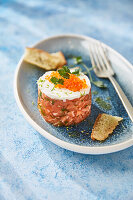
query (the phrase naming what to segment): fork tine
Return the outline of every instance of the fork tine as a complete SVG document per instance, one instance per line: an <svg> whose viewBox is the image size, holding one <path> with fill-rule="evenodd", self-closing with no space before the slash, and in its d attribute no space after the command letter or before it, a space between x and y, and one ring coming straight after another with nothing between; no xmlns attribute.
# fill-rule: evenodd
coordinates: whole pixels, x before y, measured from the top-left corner
<svg viewBox="0 0 133 200"><path fill-rule="evenodd" d="M97 56L101 65L103 70L107 70L107 67L104 61L101 49L100 45L98 43L97 49L96 47L97 55Z"/></svg>
<svg viewBox="0 0 133 200"><path fill-rule="evenodd" d="M95 63L92 51L91 52L92 48L91 50L91 44L89 47L89 53L92 65L92 67L95 67L96 64Z"/></svg>
<svg viewBox="0 0 133 200"><path fill-rule="evenodd" d="M108 70L109 70L113 73L114 73L112 68L109 62L105 53L105 49L103 47L102 43L100 41L99 44L100 51L102 54L102 56Z"/></svg>
<svg viewBox="0 0 133 200"><path fill-rule="evenodd" d="M98 70L103 70L103 68L99 58L99 54L98 50L94 44L93 49L94 49L96 53L93 53L94 58L97 65Z"/></svg>
<svg viewBox="0 0 133 200"><path fill-rule="evenodd" d="M98 61L95 53L91 53L94 52L91 50L95 50L94 47L94 43L93 46L91 44L89 48L90 52L89 52L91 55L91 57L93 61L94 65L93 65L95 72L97 70L101 70L101 67Z"/></svg>

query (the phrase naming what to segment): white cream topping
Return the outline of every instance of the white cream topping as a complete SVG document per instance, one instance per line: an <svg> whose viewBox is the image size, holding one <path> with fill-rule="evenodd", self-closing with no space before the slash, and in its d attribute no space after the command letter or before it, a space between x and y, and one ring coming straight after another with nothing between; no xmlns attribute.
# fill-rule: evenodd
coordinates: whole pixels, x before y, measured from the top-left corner
<svg viewBox="0 0 133 200"><path fill-rule="evenodd" d="M76 98L79 98L84 95L89 94L91 86L89 79L87 76L80 72L80 75L78 76L81 80L85 79L86 81L86 83L88 87L84 89L79 90L81 91L74 92L70 90L63 88L55 88L55 85L44 78L46 77L46 76L51 74L54 71L50 71L48 72L47 72L42 76L39 78L37 82L38 86L38 87L41 91L43 93L49 97L53 99L57 99L65 101L68 100L72 100ZM75 70L71 70L71 72L73 71Z"/></svg>

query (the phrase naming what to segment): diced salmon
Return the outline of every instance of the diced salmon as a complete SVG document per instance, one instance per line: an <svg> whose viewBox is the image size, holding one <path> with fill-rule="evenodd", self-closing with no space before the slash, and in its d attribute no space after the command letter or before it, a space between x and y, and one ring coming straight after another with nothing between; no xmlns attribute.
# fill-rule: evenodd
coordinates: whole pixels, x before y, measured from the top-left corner
<svg viewBox="0 0 133 200"><path fill-rule="evenodd" d="M55 126L67 126L77 124L84 120L91 112L91 89L89 93L89 94L82 96L82 97L71 100L67 100L64 102L63 100L59 100L50 98L43 93L42 92L40 96L40 90L38 90L38 108L42 116L47 122L52 124Z"/></svg>

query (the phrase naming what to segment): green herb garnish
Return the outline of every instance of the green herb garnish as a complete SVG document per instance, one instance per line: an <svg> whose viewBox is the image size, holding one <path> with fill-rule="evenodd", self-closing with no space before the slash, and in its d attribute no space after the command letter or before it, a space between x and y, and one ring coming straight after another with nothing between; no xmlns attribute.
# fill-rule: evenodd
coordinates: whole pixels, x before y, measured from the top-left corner
<svg viewBox="0 0 133 200"><path fill-rule="evenodd" d="M50 101L50 99L46 97L45 98L46 101Z"/></svg>
<svg viewBox="0 0 133 200"><path fill-rule="evenodd" d="M93 84L98 87L102 88L106 88L106 85L104 85L103 81L92 81Z"/></svg>
<svg viewBox="0 0 133 200"><path fill-rule="evenodd" d="M92 91L93 96L94 95L97 95L98 93L98 91Z"/></svg>
<svg viewBox="0 0 133 200"><path fill-rule="evenodd" d="M80 70L78 69L75 70L75 71L70 74L74 74L79 75Z"/></svg>
<svg viewBox="0 0 133 200"><path fill-rule="evenodd" d="M38 108L41 108L41 106L38 102Z"/></svg>
<svg viewBox="0 0 133 200"><path fill-rule="evenodd" d="M96 67L89 68L85 65L87 64L84 64L84 63L81 56L75 57L77 56L72 56L70 57L74 59L74 63L76 64L80 64L86 69L89 76L89 78L91 82L92 83L96 86L102 88L106 88L106 85L102 82L104 81L94 81L92 78L90 71L91 71Z"/></svg>
<svg viewBox="0 0 133 200"><path fill-rule="evenodd" d="M62 69L66 72L70 73L70 68L69 70L68 66L63 66Z"/></svg>
<svg viewBox="0 0 133 200"><path fill-rule="evenodd" d="M34 101L32 101L32 105L34 106Z"/></svg>
<svg viewBox="0 0 133 200"><path fill-rule="evenodd" d="M38 83L39 82L45 82L45 80L39 79Z"/></svg>
<svg viewBox="0 0 133 200"><path fill-rule="evenodd" d="M59 79L58 81L58 85L59 84L63 85L64 84L64 80L63 79Z"/></svg>
<svg viewBox="0 0 133 200"><path fill-rule="evenodd" d="M40 90L39 97L40 99L42 96L42 92Z"/></svg>
<svg viewBox="0 0 133 200"><path fill-rule="evenodd" d="M79 75L80 70L78 69L77 68L74 72L70 72L70 68L69 70L68 66L63 66L62 68L58 70L58 73L64 78L69 79L71 73L72 74Z"/></svg>
<svg viewBox="0 0 133 200"><path fill-rule="evenodd" d="M111 97L110 96L105 99L110 100L111 100Z"/></svg>
<svg viewBox="0 0 133 200"><path fill-rule="evenodd" d="M67 66L63 66L62 68L58 70L58 73L64 78L69 79L70 75L69 73L71 73L68 67Z"/></svg>
<svg viewBox="0 0 133 200"><path fill-rule="evenodd" d="M83 61L81 56L76 57L76 56L71 57L74 59L76 65L77 64L81 64Z"/></svg>
<svg viewBox="0 0 133 200"><path fill-rule="evenodd" d="M55 100L52 100L52 104L53 106L55 102L53 101Z"/></svg>
<svg viewBox="0 0 133 200"><path fill-rule="evenodd" d="M91 82L92 83L96 86L102 88L106 88L106 85L104 85L103 81L95 81L92 79L91 72L95 67L89 68L83 63L81 63L86 70L87 70L89 77L89 78Z"/></svg>
<svg viewBox="0 0 133 200"><path fill-rule="evenodd" d="M84 96L85 94L85 90L82 94L80 91L80 96Z"/></svg>
<svg viewBox="0 0 133 200"><path fill-rule="evenodd" d="M95 100L95 101L99 106L105 110L111 110L112 106L108 103L104 101L101 97L97 97Z"/></svg>
<svg viewBox="0 0 133 200"><path fill-rule="evenodd" d="M46 115L45 111L41 109L41 112L43 116L47 116Z"/></svg>
<svg viewBox="0 0 133 200"><path fill-rule="evenodd" d="M71 132L68 132L69 137L75 138L79 138L80 137L80 133L75 131Z"/></svg>
<svg viewBox="0 0 133 200"><path fill-rule="evenodd" d="M65 108L60 109L64 112L65 111L69 111Z"/></svg>
<svg viewBox="0 0 133 200"><path fill-rule="evenodd" d="M38 107L40 111L42 114L42 115L46 116L46 114L44 110L42 110L42 108L40 104L38 104Z"/></svg>
<svg viewBox="0 0 133 200"><path fill-rule="evenodd" d="M61 97L57 92L56 94L60 97Z"/></svg>
<svg viewBox="0 0 133 200"><path fill-rule="evenodd" d="M63 86L64 80L63 79L59 79L55 77L53 77L49 80L56 85L57 84L62 84ZM52 88L52 90L53 90L53 89Z"/></svg>
<svg viewBox="0 0 133 200"><path fill-rule="evenodd" d="M54 86L51 91L55 90L55 86Z"/></svg>
<svg viewBox="0 0 133 200"><path fill-rule="evenodd" d="M50 80L52 83L57 84L59 79L55 77L52 77Z"/></svg>

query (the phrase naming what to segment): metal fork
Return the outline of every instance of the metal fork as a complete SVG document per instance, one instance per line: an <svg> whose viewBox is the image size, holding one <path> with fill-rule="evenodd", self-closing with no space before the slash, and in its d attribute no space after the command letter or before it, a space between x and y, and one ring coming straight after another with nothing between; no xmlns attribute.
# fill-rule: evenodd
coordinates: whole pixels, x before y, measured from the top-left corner
<svg viewBox="0 0 133 200"><path fill-rule="evenodd" d="M133 123L133 108L131 104L127 98L123 91L116 80L115 80L114 76L114 72L106 55L105 50L100 42L99 41L97 45L90 45L89 48L89 53L92 65L94 67L94 71L96 75L97 76L101 78L108 78L110 80L114 87L118 95L122 102L122 103L126 110L129 116Z"/></svg>

